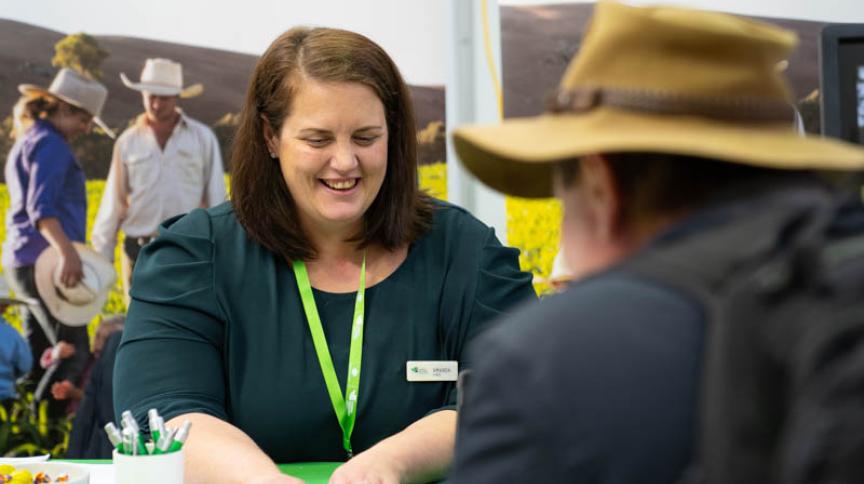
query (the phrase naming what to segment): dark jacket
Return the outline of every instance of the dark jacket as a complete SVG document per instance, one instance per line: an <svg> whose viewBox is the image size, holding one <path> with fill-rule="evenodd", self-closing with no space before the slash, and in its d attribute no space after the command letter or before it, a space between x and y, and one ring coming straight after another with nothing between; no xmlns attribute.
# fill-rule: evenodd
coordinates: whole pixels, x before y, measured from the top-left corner
<svg viewBox="0 0 864 484"><path fill-rule="evenodd" d="M678 482L691 462L698 419L707 315L705 307L691 292L676 288L665 279L640 275L630 266L646 256L646 251L673 253L693 240L714 239L752 219L756 213L772 213L776 205L765 205L774 195L746 199L737 194L735 199L702 210L659 235L640 253L609 270L579 282L565 292L515 314L478 339L471 350L475 364L473 375L463 390L452 482L478 484L504 482L583 483L609 484ZM720 243L711 257L757 250L756 241L733 245ZM794 187L776 189L781 198L800 205L808 192ZM782 240L781 234L774 233L760 238Z"/></svg>
<svg viewBox="0 0 864 484"><path fill-rule="evenodd" d="M109 336L104 345L101 355L93 365L89 381L85 383L84 396L74 420L67 454L66 458L75 459L111 459L113 447L107 438L104 427L108 422L113 421L114 412L113 405L113 378L114 364L119 343L122 335L122 331L116 331Z"/></svg>

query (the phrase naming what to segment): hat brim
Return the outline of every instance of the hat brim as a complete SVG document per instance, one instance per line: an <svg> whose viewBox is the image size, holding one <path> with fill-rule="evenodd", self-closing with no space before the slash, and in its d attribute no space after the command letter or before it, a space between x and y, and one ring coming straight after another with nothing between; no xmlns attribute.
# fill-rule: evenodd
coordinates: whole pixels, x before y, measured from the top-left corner
<svg viewBox="0 0 864 484"><path fill-rule="evenodd" d="M89 323L101 310L107 299L110 288L116 280L116 273L111 263L100 254L85 245L75 242L73 245L82 261L82 265L88 266L98 274L101 286L92 302L80 305L74 305L62 297L54 284L53 274L59 261L59 253L52 247L45 249L38 257L34 268L36 286L40 297L49 311L58 321L69 326L83 326Z"/></svg>
<svg viewBox="0 0 864 484"><path fill-rule="evenodd" d="M184 88L173 86L169 86L154 84L132 82L124 73L120 73L121 80L125 86L131 89L142 92L147 92L159 96L178 96L182 98L189 98L196 97L202 94L204 89L202 83L197 83Z"/></svg>
<svg viewBox="0 0 864 484"><path fill-rule="evenodd" d="M116 140L116 134L99 116L94 116L93 119L94 123L98 125L103 132L109 137Z"/></svg>
<svg viewBox="0 0 864 484"><path fill-rule="evenodd" d="M82 105L76 101L63 95L51 92L46 89L36 85L30 84L22 84L17 87L21 94L28 95L34 93L50 96L61 100L76 107L83 109L92 115L94 123L98 125L103 132L112 139L116 139L116 134L100 117L89 111Z"/></svg>
<svg viewBox="0 0 864 484"><path fill-rule="evenodd" d="M495 190L518 197L541 198L553 196L552 171L556 162L577 158L591 154L622 152L651 152L687 155L777 169L856 170L864 168L864 149L844 142L800 136L792 129L792 122L772 124L725 122L701 117L646 114L602 107L585 114L543 115L537 117L512 119L496 125L473 125L457 128L454 132L454 146L461 161L475 176Z"/></svg>

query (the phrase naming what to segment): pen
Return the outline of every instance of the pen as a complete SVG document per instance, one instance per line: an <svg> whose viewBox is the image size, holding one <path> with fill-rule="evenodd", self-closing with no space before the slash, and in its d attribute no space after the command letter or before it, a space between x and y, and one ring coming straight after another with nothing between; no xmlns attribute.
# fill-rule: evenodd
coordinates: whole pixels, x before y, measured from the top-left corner
<svg viewBox="0 0 864 484"><path fill-rule="evenodd" d="M187 420L183 424L179 431L178 430L169 449L168 448L168 452L172 452L179 451L182 447L188 437L191 426L191 422Z"/></svg>
<svg viewBox="0 0 864 484"><path fill-rule="evenodd" d="M135 442L135 433L133 429L129 426L125 426L122 431L123 447L128 450L124 453L127 455L137 455L138 449L134 442Z"/></svg>
<svg viewBox="0 0 864 484"><path fill-rule="evenodd" d="M109 440L114 447L118 453L124 454L125 452L122 435L112 421L103 426Z"/></svg>
<svg viewBox="0 0 864 484"><path fill-rule="evenodd" d="M140 427L130 411L126 410L121 414L122 422L120 422L133 431L133 449L134 453L131 455L147 454L146 448L144 444L144 440L140 433Z"/></svg>
<svg viewBox="0 0 864 484"><path fill-rule="evenodd" d="M164 420L165 419L160 416L158 423L158 428L160 435L160 436L165 434L166 433L166 429Z"/></svg>
<svg viewBox="0 0 864 484"><path fill-rule="evenodd" d="M178 429L170 429L163 433L153 452L155 453L166 453L170 447L173 442L174 437Z"/></svg>
<svg viewBox="0 0 864 484"><path fill-rule="evenodd" d="M159 441L160 433L160 429L159 422L161 418L155 408L153 408L148 410L149 427L151 435L152 441L154 444Z"/></svg>

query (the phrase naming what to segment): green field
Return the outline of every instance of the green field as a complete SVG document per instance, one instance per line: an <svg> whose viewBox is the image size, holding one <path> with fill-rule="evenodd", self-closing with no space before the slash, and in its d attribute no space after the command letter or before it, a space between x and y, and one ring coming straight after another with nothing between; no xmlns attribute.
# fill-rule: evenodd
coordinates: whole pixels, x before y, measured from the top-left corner
<svg viewBox="0 0 864 484"><path fill-rule="evenodd" d="M508 197L506 201L508 229L507 239L509 244L521 250L520 263L523 269L541 276L548 276L557 248L561 215L560 203L553 200L528 200ZM427 192L436 197L446 200L446 165L441 163L420 166L420 184ZM88 224L87 233L90 233L105 183L104 180L89 180L87 184L88 214ZM111 292L101 315L94 318L90 325L91 334L103 316L125 312L125 306L119 284ZM5 214L9 203L8 194L5 184L0 184L0 212L5 222ZM6 314L7 320L20 329L20 320L11 308ZM0 240L5 240L5 223L0 226ZM537 289L540 293L545 292L546 287L538 284ZM118 244L115 260L120 261ZM116 268L119 273L119 262Z"/></svg>

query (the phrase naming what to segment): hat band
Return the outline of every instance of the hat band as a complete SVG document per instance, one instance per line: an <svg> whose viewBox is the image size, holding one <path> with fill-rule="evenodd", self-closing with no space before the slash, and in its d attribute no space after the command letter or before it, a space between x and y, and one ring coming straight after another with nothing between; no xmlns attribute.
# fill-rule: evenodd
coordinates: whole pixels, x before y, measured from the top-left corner
<svg viewBox="0 0 864 484"><path fill-rule="evenodd" d="M782 122L792 122L794 115L793 107L789 103L779 101L753 98L732 97L714 98L689 96L676 93L644 90L585 87L587 88L563 89L553 92L546 105L547 112L555 114L568 113L583 113L604 106L654 114L699 116L734 121Z"/></svg>

